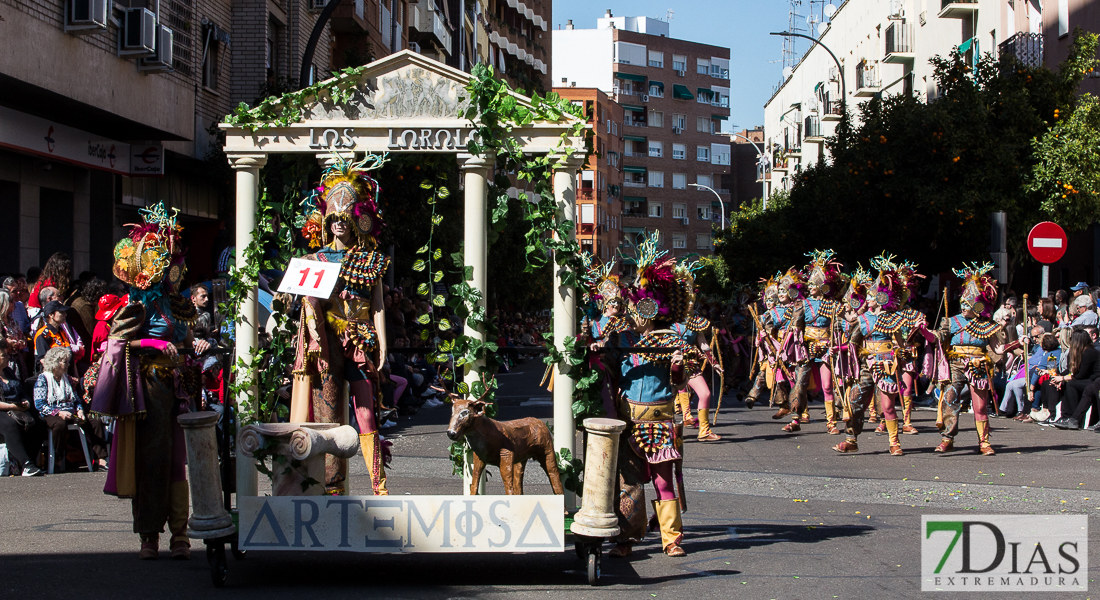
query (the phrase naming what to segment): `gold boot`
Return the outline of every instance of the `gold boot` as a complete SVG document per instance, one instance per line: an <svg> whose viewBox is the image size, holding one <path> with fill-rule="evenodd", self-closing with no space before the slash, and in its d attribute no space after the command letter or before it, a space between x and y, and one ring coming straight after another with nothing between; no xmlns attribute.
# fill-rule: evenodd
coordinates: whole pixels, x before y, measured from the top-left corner
<svg viewBox="0 0 1100 600"><path fill-rule="evenodd" d="M904 422L900 432L907 434L916 434L920 432L912 425L911 417L913 402L913 396L902 396Z"/></svg>
<svg viewBox="0 0 1100 600"><path fill-rule="evenodd" d="M677 498L666 500L654 500L653 504L660 526L662 542L662 547L666 555L674 557L686 556L686 553L680 545L683 539L681 511Z"/></svg>
<svg viewBox="0 0 1100 600"><path fill-rule="evenodd" d="M891 455L898 456L904 455L901 448L898 430L898 422L895 418L894 420L885 420L885 424L889 435L890 445L889 450Z"/></svg>
<svg viewBox="0 0 1100 600"><path fill-rule="evenodd" d="M990 456L995 454L990 442L990 429L988 421L976 421L975 423L979 440L979 450L983 455Z"/></svg>
<svg viewBox="0 0 1100 600"><path fill-rule="evenodd" d="M683 422L685 426L694 428L699 426L699 422L691 414L690 403L692 395L690 391L677 392L676 399L677 405L683 417Z"/></svg>
<svg viewBox="0 0 1100 600"><path fill-rule="evenodd" d="M698 411L699 425L699 432L697 438L700 441L718 441L722 438L713 432L712 433L709 416L709 409L702 409Z"/></svg>
<svg viewBox="0 0 1100 600"><path fill-rule="evenodd" d="M372 490L374 495L385 496L389 495L386 485L386 479L385 468L383 463L381 443L378 434L375 432L358 435L366 466L371 476Z"/></svg>
<svg viewBox="0 0 1100 600"><path fill-rule="evenodd" d="M826 399L824 403L825 405L826 419L827 429L834 429L837 423L836 407L833 401Z"/></svg>

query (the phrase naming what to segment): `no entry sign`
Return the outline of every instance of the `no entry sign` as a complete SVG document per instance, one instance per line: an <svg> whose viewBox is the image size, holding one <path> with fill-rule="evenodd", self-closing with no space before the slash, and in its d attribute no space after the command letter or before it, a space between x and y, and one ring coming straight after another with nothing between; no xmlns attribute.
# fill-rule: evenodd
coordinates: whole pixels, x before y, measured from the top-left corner
<svg viewBox="0 0 1100 600"><path fill-rule="evenodd" d="M1059 261L1064 255L1067 248L1067 237L1063 229L1054 222L1041 222L1033 227L1028 236L1028 248L1032 256L1041 263L1049 264Z"/></svg>

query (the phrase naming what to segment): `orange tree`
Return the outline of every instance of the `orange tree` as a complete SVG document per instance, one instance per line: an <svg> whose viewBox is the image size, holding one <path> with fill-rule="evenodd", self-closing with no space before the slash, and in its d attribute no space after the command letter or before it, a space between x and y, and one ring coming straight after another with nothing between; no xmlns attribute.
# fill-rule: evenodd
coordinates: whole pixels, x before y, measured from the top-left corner
<svg viewBox="0 0 1100 600"><path fill-rule="evenodd" d="M748 281L805 261L803 253L814 248L832 248L851 266L885 250L919 263L926 272L942 271L964 260L982 260L988 258L990 212L1008 212L1010 264L1025 258L1027 227L1044 218L1043 197L1031 187L1033 168L1040 161L1033 146L1061 116L1074 112L1078 84L1096 62L1097 36L1076 32L1072 53L1056 70L1026 67L1006 56L998 64L988 54L971 66L957 51L947 58L932 58L939 97L929 103L903 95L868 101L861 106L858 126L845 115L827 144L832 159L814 165L798 175L785 201L771 203L768 210L750 209L716 240L717 250L727 262L732 280Z"/></svg>

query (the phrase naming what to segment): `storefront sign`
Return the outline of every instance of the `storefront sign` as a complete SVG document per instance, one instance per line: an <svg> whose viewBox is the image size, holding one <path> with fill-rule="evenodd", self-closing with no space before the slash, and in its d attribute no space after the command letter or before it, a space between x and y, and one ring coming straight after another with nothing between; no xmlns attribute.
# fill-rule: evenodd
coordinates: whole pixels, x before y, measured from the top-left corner
<svg viewBox="0 0 1100 600"><path fill-rule="evenodd" d="M396 553L495 552L559 552L564 550L564 497L559 495L543 496L452 496L379 497L375 496L240 497L240 550L346 551Z"/></svg>
<svg viewBox="0 0 1100 600"><path fill-rule="evenodd" d="M124 175L147 176L164 176L163 149L159 143L137 145L104 139L84 131L0 106L0 146L37 155L54 160Z"/></svg>

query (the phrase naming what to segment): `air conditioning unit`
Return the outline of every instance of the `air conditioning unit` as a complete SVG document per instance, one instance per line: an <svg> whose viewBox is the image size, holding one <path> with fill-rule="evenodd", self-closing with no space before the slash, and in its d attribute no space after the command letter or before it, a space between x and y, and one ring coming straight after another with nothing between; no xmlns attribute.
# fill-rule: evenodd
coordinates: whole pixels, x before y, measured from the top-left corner
<svg viewBox="0 0 1100 600"><path fill-rule="evenodd" d="M327 4L329 0L309 0L308 5L310 11L322 11ZM332 0L337 1L339 0Z"/></svg>
<svg viewBox="0 0 1100 600"><path fill-rule="evenodd" d="M681 77L683 77L686 75L686 71L684 70L676 70L676 74Z"/></svg>
<svg viewBox="0 0 1100 600"><path fill-rule="evenodd" d="M75 33L93 33L107 28L108 14L108 0L67 0L65 4L65 18L64 31Z"/></svg>
<svg viewBox="0 0 1100 600"><path fill-rule="evenodd" d="M686 226L689 225L690 222L689 217L684 217L679 220L681 220L681 224Z"/></svg>
<svg viewBox="0 0 1100 600"><path fill-rule="evenodd" d="M672 130L674 134L680 134L683 132L683 128L681 127L674 126L673 125Z"/></svg>
<svg viewBox="0 0 1100 600"><path fill-rule="evenodd" d="M157 27L155 14L147 8L126 8L124 14L123 25L120 29L119 56L147 56L154 55L156 49Z"/></svg>
<svg viewBox="0 0 1100 600"><path fill-rule="evenodd" d="M891 0L890 5L888 19L893 20L903 20L905 15L904 6L902 0Z"/></svg>
<svg viewBox="0 0 1100 600"><path fill-rule="evenodd" d="M835 66L833 67L829 67L828 76L830 81L839 81L839 74L838 70Z"/></svg>
<svg viewBox="0 0 1100 600"><path fill-rule="evenodd" d="M649 100L649 95L647 94L641 94L640 97L641 101L644 102L648 102Z"/></svg>
<svg viewBox="0 0 1100 600"><path fill-rule="evenodd" d="M409 49L415 53L421 53L421 48L418 43L414 42L410 42L409 45Z"/></svg>
<svg viewBox="0 0 1100 600"><path fill-rule="evenodd" d="M157 38L154 56L143 58L139 69L143 71L171 71L173 68L173 31L165 25L158 25L157 30Z"/></svg>

